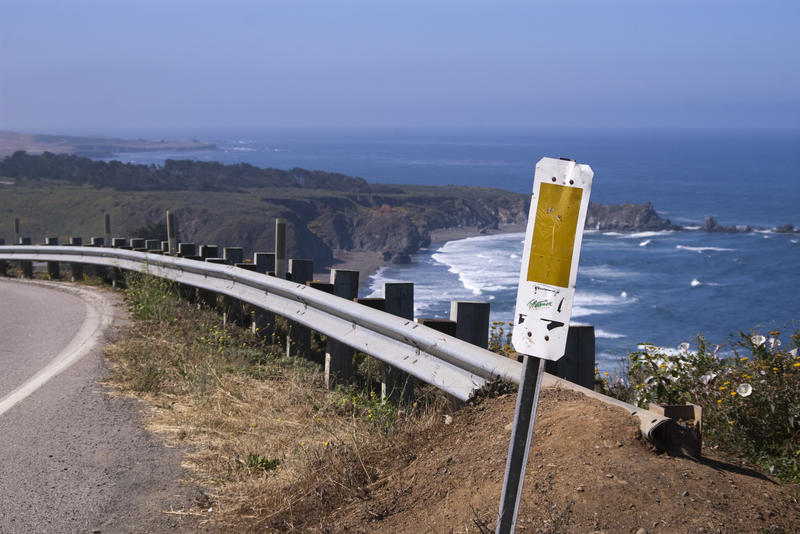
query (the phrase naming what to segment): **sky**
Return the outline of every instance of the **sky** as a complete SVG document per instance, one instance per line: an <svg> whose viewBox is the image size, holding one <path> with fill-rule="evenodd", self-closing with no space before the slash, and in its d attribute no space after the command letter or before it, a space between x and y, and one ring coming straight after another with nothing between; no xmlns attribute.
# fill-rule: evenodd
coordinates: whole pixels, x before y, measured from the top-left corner
<svg viewBox="0 0 800 534"><path fill-rule="evenodd" d="M472 1L358 0L189 0L3 0L0 21L0 130L52 133L109 133L168 130L224 131L287 128L328 129L347 128L586 129L800 129L800 3L796 0L721 1L699 0Z"/></svg>

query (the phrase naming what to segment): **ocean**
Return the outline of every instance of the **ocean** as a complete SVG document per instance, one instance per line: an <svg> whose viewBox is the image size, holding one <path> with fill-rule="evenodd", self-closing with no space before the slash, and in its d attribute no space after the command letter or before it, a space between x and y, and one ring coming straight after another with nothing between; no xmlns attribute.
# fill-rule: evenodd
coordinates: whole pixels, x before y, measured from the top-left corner
<svg viewBox="0 0 800 534"><path fill-rule="evenodd" d="M699 226L707 215L713 215L721 224L772 227L785 224L800 226L800 132L533 132L296 132L202 134L182 131L183 136L216 143L217 151L125 154L116 159L140 163L161 163L165 159L194 159L230 163L245 162L264 167L316 169L363 177L370 182L486 186L530 193L535 163L542 157L567 157L591 165L595 173L591 200L603 203L652 202L660 215L684 226ZM711 343L724 343L740 331L797 330L800 311L796 294L800 285L800 234L777 234L767 230L744 234L711 233L691 231L627 234L587 232L583 242L572 322L595 325L598 367L611 372L641 342L672 348L702 332ZM447 317L450 299L490 301L493 321L512 321L524 234L499 234L435 244L413 256L411 264L384 267L370 281L371 292L378 294L383 281L414 281L417 317Z"/></svg>

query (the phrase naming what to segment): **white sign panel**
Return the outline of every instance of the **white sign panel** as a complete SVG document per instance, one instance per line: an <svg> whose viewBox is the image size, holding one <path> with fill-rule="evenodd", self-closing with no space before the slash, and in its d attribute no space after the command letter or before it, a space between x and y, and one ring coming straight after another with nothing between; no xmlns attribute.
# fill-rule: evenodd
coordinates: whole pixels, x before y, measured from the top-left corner
<svg viewBox="0 0 800 534"><path fill-rule="evenodd" d="M563 159L543 158L536 165L531 204L527 228L516 305L512 341L515 351L547 360L557 360L564 355L577 275L578 262L593 176L590 166Z"/></svg>

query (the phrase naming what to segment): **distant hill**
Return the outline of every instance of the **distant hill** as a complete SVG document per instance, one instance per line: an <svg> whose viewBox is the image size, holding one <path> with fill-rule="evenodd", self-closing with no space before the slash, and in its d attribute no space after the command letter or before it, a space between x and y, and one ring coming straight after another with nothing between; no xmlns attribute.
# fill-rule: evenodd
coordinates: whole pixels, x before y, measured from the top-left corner
<svg viewBox="0 0 800 534"><path fill-rule="evenodd" d="M431 231L467 227L472 232L486 231L510 224L523 225L527 220L530 196L497 189L472 187L371 184L362 179L322 171L265 169L246 164L224 165L219 163L167 160L163 166L106 162L65 154L32 155L19 151L0 161L0 218L20 217L24 234L38 241L46 235L83 236L101 235L101 213L111 213L115 236L155 238L167 208L176 214L183 241L243 247L248 251L271 250L274 246L274 217L286 218L290 224L287 238L290 257L313 259L318 267L330 265L339 252L377 252L385 262L406 262L415 251L431 243ZM662 230L678 228L659 217L651 204L611 206L590 204L587 228L623 231Z"/></svg>
<svg viewBox="0 0 800 534"><path fill-rule="evenodd" d="M217 147L213 144L205 143L195 140L166 140L152 141L141 139L121 139L90 137L35 134L4 131L0 131L0 157L11 155L17 151L25 151L31 154L41 154L48 152L55 154L72 154L95 157L112 157L116 154L130 152L158 151L167 150L211 150Z"/></svg>

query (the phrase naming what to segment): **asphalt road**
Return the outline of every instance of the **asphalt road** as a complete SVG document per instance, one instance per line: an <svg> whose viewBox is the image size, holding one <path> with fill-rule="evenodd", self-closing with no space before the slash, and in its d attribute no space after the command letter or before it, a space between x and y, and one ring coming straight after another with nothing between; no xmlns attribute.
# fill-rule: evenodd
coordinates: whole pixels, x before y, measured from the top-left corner
<svg viewBox="0 0 800 534"><path fill-rule="evenodd" d="M200 528L195 517L164 513L170 510L185 510L204 497L198 488L180 483L185 474L180 467L181 450L166 447L137 424L143 407L134 400L109 396L106 388L99 383L107 373L101 350L123 318L117 296L109 291L62 283L26 282L0 279L0 534L61 533L197 532Z"/></svg>

